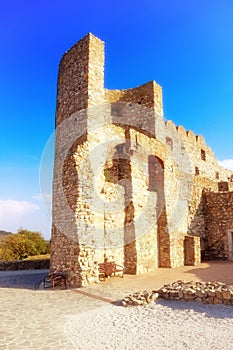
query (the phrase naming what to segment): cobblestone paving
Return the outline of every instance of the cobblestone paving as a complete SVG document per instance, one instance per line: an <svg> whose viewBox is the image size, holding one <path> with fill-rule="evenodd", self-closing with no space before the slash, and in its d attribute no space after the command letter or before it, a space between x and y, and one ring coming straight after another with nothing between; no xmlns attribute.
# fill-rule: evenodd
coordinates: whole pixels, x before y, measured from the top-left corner
<svg viewBox="0 0 233 350"><path fill-rule="evenodd" d="M193 280L204 280L209 279L212 271L218 281L222 275L222 280L228 282L232 282L233 263L225 264L219 264L215 263L210 268L207 264L200 267L187 267L173 270L167 269L161 269L157 272L148 276L127 276L123 278L112 278L103 283L86 288L69 290L59 290L45 289L33 290L33 285L41 279L48 271L24 271L0 272L0 320L1 324L0 333L0 350L35 350L39 349L48 350L71 350L76 349L68 337L65 328L67 321L81 312L100 307L112 302L118 307L119 303L117 301L121 299L130 292L140 289L146 289L159 288L165 283L181 279L188 281Z"/></svg>
<svg viewBox="0 0 233 350"><path fill-rule="evenodd" d="M77 313L103 306L108 302L115 301L120 292L107 290L106 289L103 297L104 285L97 285L85 291L76 289L70 290L49 289L43 290L33 290L33 285L46 275L46 273L20 272L9 272L4 274L0 272L0 319L1 323L0 336L0 350L23 350L38 349L49 350L55 349L70 350L75 349L73 345L67 337L64 331L64 324L69 316L77 315ZM119 294L123 295L123 291Z"/></svg>
<svg viewBox="0 0 233 350"><path fill-rule="evenodd" d="M25 349L75 349L67 338L63 330L64 322L68 315L73 315L85 310L103 305L104 302L97 299L93 299L90 304L90 297L77 293L73 290L40 290L36 291L25 289L6 289L0 289L0 297L1 303L0 310L1 320L0 343L0 349L18 350Z"/></svg>

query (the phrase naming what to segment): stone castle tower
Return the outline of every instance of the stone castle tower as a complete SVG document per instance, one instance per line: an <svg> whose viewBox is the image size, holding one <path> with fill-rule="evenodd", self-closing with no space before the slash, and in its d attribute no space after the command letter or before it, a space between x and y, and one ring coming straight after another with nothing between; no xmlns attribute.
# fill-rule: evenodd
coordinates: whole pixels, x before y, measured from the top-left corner
<svg viewBox="0 0 233 350"><path fill-rule="evenodd" d="M98 264L106 259L125 266L126 273L134 274L150 272L159 267L176 267L186 265L194 265L200 262L201 252L232 258L233 220L232 173L219 166L211 150L207 147L203 138L180 126L176 127L172 121L164 122L162 100L162 89L156 82L152 81L136 88L125 90L108 90L104 88L104 42L89 33L63 55L59 68L56 117L56 141L53 192L53 222L51 246L51 270L69 271L69 285L82 286L98 280Z"/></svg>

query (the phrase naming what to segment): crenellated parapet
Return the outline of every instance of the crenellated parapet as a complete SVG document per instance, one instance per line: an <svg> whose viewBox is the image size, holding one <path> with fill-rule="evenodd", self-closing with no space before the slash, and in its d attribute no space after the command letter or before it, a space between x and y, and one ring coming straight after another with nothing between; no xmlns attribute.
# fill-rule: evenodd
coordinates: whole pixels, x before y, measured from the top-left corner
<svg viewBox="0 0 233 350"><path fill-rule="evenodd" d="M194 170L194 174L200 176L204 177L209 178L215 181L228 181L231 177L232 171L225 169L219 165L217 160L211 148L206 145L204 137L201 135L195 135L193 131L191 130L186 131L183 126L176 126L171 120L167 120L165 124L169 135L175 135L175 130L181 139L183 145L189 154L193 162Z"/></svg>

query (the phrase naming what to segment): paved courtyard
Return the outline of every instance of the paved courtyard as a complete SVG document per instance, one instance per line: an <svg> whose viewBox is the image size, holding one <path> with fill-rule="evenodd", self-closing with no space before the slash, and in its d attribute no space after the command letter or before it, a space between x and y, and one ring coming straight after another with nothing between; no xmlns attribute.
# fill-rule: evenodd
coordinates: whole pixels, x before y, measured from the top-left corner
<svg viewBox="0 0 233 350"><path fill-rule="evenodd" d="M93 309L100 308L110 303L116 303L116 307L120 307L118 301L127 294L132 291L143 289L157 289L164 284L181 279L187 281L195 280L196 281L221 281L229 284L233 284L233 262L211 262L201 264L195 267L185 267L173 269L159 269L155 272L148 275L132 276L126 275L123 279L119 277L112 278L102 283L94 285L88 288L65 290L40 289L35 291L33 288L34 284L43 278L47 272L46 270L33 271L18 271L0 272L0 316L1 320L0 339L0 349L4 350L37 349L51 350L56 349L68 350L77 349L70 340L67 331L67 326L72 318L79 313L83 313L88 310Z"/></svg>

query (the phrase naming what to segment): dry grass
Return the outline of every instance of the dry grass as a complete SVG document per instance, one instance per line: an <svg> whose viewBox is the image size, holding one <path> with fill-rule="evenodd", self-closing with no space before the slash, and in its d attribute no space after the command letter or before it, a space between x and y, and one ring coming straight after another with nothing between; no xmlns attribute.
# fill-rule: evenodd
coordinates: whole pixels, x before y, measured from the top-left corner
<svg viewBox="0 0 233 350"><path fill-rule="evenodd" d="M50 259L50 254L42 254L44 255L40 255L30 256L22 260L37 260L46 259Z"/></svg>

